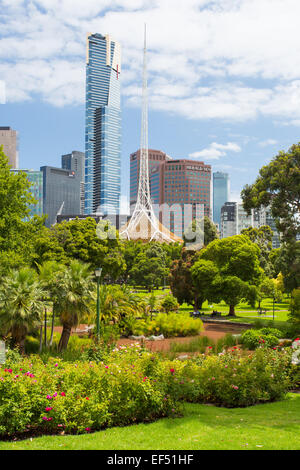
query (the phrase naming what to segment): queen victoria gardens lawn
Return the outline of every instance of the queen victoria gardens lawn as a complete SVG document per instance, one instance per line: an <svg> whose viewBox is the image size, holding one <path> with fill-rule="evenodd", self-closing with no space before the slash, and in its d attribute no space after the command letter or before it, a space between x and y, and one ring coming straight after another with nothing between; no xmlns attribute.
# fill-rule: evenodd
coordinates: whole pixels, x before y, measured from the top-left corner
<svg viewBox="0 0 300 470"><path fill-rule="evenodd" d="M117 427L86 435L68 436L46 436L23 441L9 442L0 442L0 450L90 450L94 449L101 450L241 450L300 450L300 394L294 394L290 393L285 400L274 403L263 404L244 408L231 409L199 404L185 404L183 417L162 419L150 424L141 424L124 427Z"/></svg>

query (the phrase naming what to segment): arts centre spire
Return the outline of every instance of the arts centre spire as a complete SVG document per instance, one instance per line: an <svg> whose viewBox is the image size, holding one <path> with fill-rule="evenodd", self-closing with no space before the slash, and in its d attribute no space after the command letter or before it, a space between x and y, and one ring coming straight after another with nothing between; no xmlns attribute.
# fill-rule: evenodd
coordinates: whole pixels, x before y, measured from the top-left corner
<svg viewBox="0 0 300 470"><path fill-rule="evenodd" d="M147 74L147 57L146 34L146 26L145 24L144 42L143 77L142 102L142 112L141 135L140 155L139 184L136 205L132 216L128 224L120 230L120 237L125 239L150 241L154 240L162 242L170 243L182 240L162 225L155 216L151 200L149 178L148 145L148 97Z"/></svg>

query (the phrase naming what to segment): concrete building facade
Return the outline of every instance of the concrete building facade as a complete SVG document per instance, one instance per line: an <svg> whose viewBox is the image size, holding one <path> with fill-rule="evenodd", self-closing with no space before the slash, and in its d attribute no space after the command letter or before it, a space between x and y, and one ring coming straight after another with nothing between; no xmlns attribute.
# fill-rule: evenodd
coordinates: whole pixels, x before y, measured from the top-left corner
<svg viewBox="0 0 300 470"><path fill-rule="evenodd" d="M19 162L18 139L18 133L10 127L0 127L0 147L3 146L4 154L8 157L9 163L13 169L19 169Z"/></svg>

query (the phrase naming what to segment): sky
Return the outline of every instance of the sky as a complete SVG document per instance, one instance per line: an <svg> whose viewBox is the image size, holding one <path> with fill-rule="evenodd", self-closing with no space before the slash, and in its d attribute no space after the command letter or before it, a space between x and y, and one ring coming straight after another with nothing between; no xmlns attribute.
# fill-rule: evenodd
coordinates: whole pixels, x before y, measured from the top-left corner
<svg viewBox="0 0 300 470"><path fill-rule="evenodd" d="M0 0L0 126L10 126L19 131L20 168L38 168L43 165L60 166L61 155L76 150L84 151L86 33L109 34L121 43L122 50L122 201L124 206L129 193L129 155L139 148L140 136L143 40L144 22L147 26L149 91L149 148L162 150L174 158L190 158L211 164L213 171L224 171L229 173L231 181L231 200L237 200L244 185L253 183L259 170L281 151L300 141L300 39L299 30L300 0L50 0Z"/></svg>

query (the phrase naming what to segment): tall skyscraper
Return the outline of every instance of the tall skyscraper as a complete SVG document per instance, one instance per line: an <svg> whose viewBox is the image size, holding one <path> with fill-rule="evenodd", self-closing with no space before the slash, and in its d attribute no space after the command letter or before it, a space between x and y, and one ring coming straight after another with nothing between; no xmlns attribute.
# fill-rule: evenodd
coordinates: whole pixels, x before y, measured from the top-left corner
<svg viewBox="0 0 300 470"><path fill-rule="evenodd" d="M75 151L70 154L62 155L61 162L62 168L67 170L76 172L77 175L80 180L80 200L81 198L80 207L80 215L84 214L84 209L85 193L84 189L85 167L85 155L83 152Z"/></svg>
<svg viewBox="0 0 300 470"><path fill-rule="evenodd" d="M104 36L100 34L88 34L87 38L86 81L86 121L85 144L85 214L101 213L105 214L119 213L120 208L121 174L121 120L120 97L121 48L119 43L111 39L108 35Z"/></svg>
<svg viewBox="0 0 300 470"><path fill-rule="evenodd" d="M18 141L18 133L10 127L0 127L0 146L4 146L3 147L4 154L8 157L9 163L13 169L19 169L19 164Z"/></svg>
<svg viewBox="0 0 300 470"><path fill-rule="evenodd" d="M31 184L30 191L34 198L37 202L36 204L32 204L29 206L30 212L29 217L33 217L34 215L43 216L43 174L41 171L33 170L28 170L12 169L11 171L15 173L19 173L21 172L26 174L28 180Z"/></svg>
<svg viewBox="0 0 300 470"><path fill-rule="evenodd" d="M218 172L214 172L213 175L213 220L221 229L221 209L224 204L229 201L230 197L230 182L228 173Z"/></svg>

